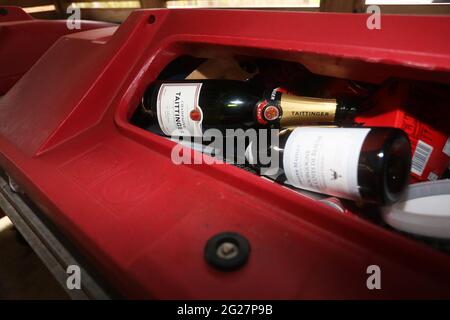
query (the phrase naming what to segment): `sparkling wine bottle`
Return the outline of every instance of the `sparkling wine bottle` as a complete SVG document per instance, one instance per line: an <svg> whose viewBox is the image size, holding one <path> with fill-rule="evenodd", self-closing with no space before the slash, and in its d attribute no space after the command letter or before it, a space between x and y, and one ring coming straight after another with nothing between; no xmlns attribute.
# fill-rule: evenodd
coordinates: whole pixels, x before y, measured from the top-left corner
<svg viewBox="0 0 450 320"><path fill-rule="evenodd" d="M390 204L399 200L407 184L411 165L411 149L408 137L401 129L383 127L359 128L299 127L292 131L281 131L278 144L273 144L269 147L272 159L276 160L277 167L275 172L284 172L284 176L280 174L278 181L284 182L298 188L348 199L383 204ZM246 156L247 160L264 174L264 169L273 174L274 170L273 165L263 167L258 159L258 152L252 143L247 147Z"/></svg>
<svg viewBox="0 0 450 320"><path fill-rule="evenodd" d="M342 124L352 120L357 108L335 99L325 99L297 96L289 93L280 88L268 89L245 82L232 80L184 80L182 81L156 81L146 91L142 99L142 107L141 112L146 119L147 129L159 134L169 136L201 136L206 129L214 128L223 131L227 129L270 128L278 128L309 124Z"/></svg>

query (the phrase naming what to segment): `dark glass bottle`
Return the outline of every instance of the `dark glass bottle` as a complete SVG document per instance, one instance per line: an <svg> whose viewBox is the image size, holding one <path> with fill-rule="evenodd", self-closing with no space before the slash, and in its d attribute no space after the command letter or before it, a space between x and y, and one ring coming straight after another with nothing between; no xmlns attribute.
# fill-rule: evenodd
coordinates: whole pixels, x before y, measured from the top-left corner
<svg viewBox="0 0 450 320"><path fill-rule="evenodd" d="M156 81L146 91L142 99L141 116L147 120L136 121L151 131L162 135L201 136L204 131L210 128L214 128L223 131L227 129L270 128L288 127L309 124L329 124L333 123L344 124L352 121L354 115L357 111L356 107L347 105L334 99L326 99L303 97L290 94L279 88L268 90L247 82L231 80L185 80L181 81Z"/></svg>
<svg viewBox="0 0 450 320"><path fill-rule="evenodd" d="M384 127L360 128L301 127L291 131L280 131L279 144L272 144L269 149L272 157L285 174L278 177L278 181L289 183L295 187L348 199L387 205L399 200L408 182L411 164L411 149L408 137L401 129ZM246 155L247 159L264 174L264 169L273 174L274 168L262 167L250 146L247 150Z"/></svg>

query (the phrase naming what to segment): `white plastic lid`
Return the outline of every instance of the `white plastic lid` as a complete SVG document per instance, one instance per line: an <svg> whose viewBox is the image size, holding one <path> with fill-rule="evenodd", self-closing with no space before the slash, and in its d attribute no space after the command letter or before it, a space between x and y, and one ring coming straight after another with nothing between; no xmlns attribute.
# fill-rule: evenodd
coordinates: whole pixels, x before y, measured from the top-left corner
<svg viewBox="0 0 450 320"><path fill-rule="evenodd" d="M383 208L382 213L385 222L391 226L399 230L419 235L439 238L450 239L450 180L439 180L414 184L409 186L403 199L391 206Z"/></svg>

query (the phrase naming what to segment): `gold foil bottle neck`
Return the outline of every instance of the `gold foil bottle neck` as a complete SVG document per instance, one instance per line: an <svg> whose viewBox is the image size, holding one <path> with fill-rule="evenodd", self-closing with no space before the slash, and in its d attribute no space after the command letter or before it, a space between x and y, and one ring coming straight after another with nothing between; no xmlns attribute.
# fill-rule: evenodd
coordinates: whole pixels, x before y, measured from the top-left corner
<svg viewBox="0 0 450 320"><path fill-rule="evenodd" d="M309 123L330 123L334 122L335 118L337 103L336 99L324 99L298 96L287 93L282 93L281 98L280 105L283 113L280 121L281 127L289 127Z"/></svg>

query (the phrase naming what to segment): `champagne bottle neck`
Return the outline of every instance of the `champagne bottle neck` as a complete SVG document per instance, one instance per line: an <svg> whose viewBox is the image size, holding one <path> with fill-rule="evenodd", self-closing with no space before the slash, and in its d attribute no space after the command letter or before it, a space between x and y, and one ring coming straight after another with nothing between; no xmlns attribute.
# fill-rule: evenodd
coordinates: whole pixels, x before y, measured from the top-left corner
<svg viewBox="0 0 450 320"><path fill-rule="evenodd" d="M340 100L338 98L336 105L335 122L338 124L347 124L352 123L359 109L357 106L350 103L346 101Z"/></svg>
<svg viewBox="0 0 450 320"><path fill-rule="evenodd" d="M313 97L307 97L295 95L277 88L273 90L268 104L276 105L280 110L280 115L278 120L281 127L291 127L304 124L323 123L334 123L336 119L336 114L338 107L338 103L336 99L325 99ZM339 111L340 113L338 117L342 119L342 114L346 113L347 108L341 107ZM273 112L268 114L273 114Z"/></svg>

